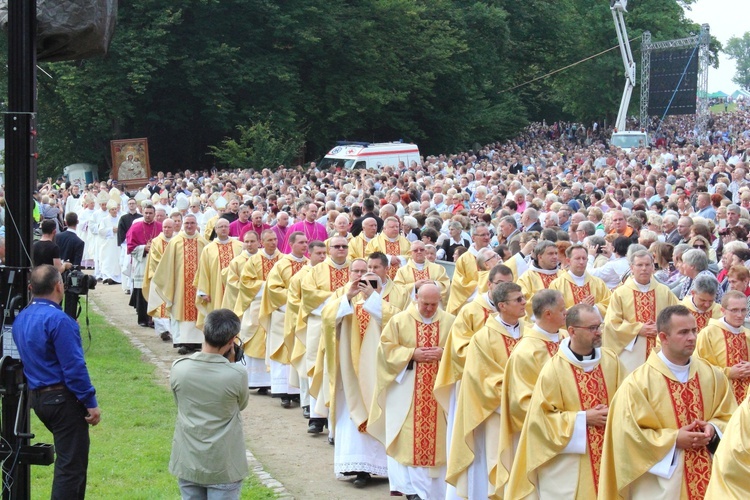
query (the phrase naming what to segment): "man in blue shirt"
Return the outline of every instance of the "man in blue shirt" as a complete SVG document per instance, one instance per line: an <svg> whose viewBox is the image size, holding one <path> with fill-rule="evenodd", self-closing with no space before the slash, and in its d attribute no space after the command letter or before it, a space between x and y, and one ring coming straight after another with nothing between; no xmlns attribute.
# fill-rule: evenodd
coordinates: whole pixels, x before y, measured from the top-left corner
<svg viewBox="0 0 750 500"><path fill-rule="evenodd" d="M33 269L30 279L30 288L33 295L32 302L18 316L13 325L13 337L20 354L31 395L30 404L39 418L53 435L56 455L51 499L83 499L85 495L89 447L89 425L97 425L102 417L85 363L80 333L77 322L64 313L59 305L64 295L64 287L60 273L52 265L42 265Z"/></svg>

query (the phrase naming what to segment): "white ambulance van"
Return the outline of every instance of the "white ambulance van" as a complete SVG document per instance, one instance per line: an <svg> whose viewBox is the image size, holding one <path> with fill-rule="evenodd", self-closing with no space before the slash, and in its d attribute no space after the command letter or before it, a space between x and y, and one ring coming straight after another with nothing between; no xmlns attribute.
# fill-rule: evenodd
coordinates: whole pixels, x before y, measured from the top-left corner
<svg viewBox="0 0 750 500"><path fill-rule="evenodd" d="M339 144L328 152L318 165L319 169L365 169L380 170L386 166L397 167L401 160L408 168L413 160L419 165L421 161L418 145L399 142L377 143L363 143L347 142Z"/></svg>

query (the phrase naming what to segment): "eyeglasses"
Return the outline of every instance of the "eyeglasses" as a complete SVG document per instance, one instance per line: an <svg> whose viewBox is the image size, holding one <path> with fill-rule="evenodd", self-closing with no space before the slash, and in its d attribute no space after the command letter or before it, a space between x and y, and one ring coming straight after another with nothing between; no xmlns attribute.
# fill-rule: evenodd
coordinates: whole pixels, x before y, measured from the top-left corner
<svg viewBox="0 0 750 500"><path fill-rule="evenodd" d="M591 333L595 333L602 329L602 324L600 323L601 324L586 326L578 326L572 325L573 328L579 328L588 330Z"/></svg>
<svg viewBox="0 0 750 500"><path fill-rule="evenodd" d="M700 249L705 250L707 247L703 245L694 245L695 250L696 249Z"/></svg>
<svg viewBox="0 0 750 500"><path fill-rule="evenodd" d="M525 301L526 300L524 296L522 295L513 299L509 299L502 302L507 303L513 303L511 302L521 303Z"/></svg>
<svg viewBox="0 0 750 500"><path fill-rule="evenodd" d="M347 245L331 245L331 248L336 249L347 249L350 247Z"/></svg>

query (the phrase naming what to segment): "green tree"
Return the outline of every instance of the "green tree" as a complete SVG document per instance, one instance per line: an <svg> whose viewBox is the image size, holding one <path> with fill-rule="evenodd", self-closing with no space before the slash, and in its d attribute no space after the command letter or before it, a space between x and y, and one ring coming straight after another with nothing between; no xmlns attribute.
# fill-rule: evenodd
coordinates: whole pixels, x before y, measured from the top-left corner
<svg viewBox="0 0 750 500"><path fill-rule="evenodd" d="M724 50L730 59L735 60L736 66L736 73L732 80L736 84L740 85L743 90L750 90L750 32L746 32L742 37L733 37L729 39Z"/></svg>
<svg viewBox="0 0 750 500"><path fill-rule="evenodd" d="M222 166L234 169L244 169L249 168L261 170L270 166L287 165L293 160L298 157L304 142L298 134L290 134L275 127L271 118L264 121L257 121L247 126L237 125L238 139L226 138L222 141L220 146L209 146L210 154L216 158Z"/></svg>

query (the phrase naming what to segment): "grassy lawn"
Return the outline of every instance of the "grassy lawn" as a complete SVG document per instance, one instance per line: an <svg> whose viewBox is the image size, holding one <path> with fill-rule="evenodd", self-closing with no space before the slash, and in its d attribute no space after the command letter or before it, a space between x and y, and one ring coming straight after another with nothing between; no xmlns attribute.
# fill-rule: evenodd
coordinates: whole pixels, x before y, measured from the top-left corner
<svg viewBox="0 0 750 500"><path fill-rule="evenodd" d="M713 113L723 113L724 111L724 105L725 104L721 103L710 107L710 111ZM733 112L737 110L737 104L735 103L729 103L727 111L729 112Z"/></svg>
<svg viewBox="0 0 750 500"><path fill-rule="evenodd" d="M141 360L140 352L132 346L126 337L97 314L90 313L92 340L86 356L88 368L97 391L98 402L102 410L102 422L91 430L91 448L88 473L87 497L99 499L171 499L180 498L176 480L168 470L176 408L172 395L167 387L157 382L154 366ZM32 499L50 498L53 467L32 466ZM275 497L271 490L262 486L253 475L244 482L242 499L270 499ZM52 436L36 418L32 410L31 430L36 436L32 443L41 442L52 443ZM89 344L84 331L84 348Z"/></svg>

